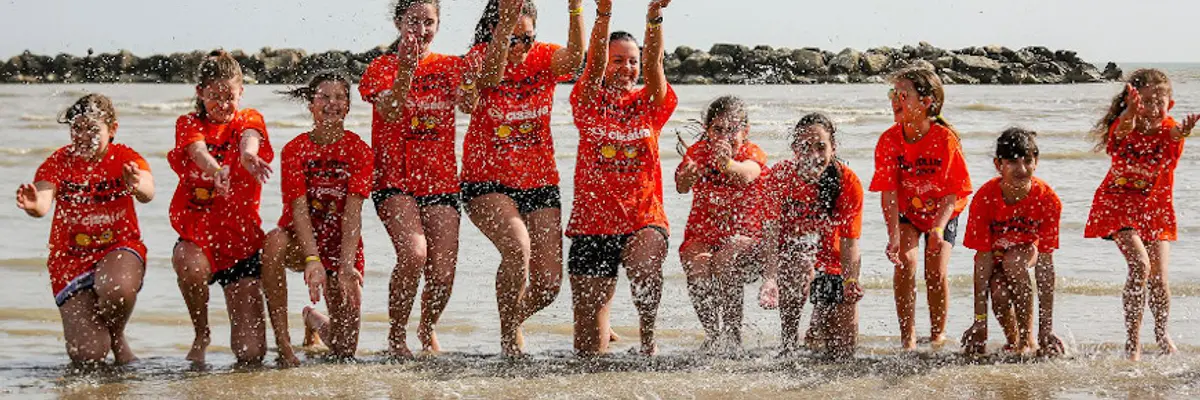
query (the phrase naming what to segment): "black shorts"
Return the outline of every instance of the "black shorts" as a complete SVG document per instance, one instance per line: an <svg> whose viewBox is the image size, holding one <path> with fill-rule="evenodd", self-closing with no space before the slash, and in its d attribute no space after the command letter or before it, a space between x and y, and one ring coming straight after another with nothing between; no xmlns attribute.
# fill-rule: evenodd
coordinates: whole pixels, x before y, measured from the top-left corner
<svg viewBox="0 0 1200 400"><path fill-rule="evenodd" d="M459 193L451 193L420 196L415 196L408 192L395 188L386 188L371 192L371 198L376 208L377 212L383 203L390 198L397 195L409 196L414 198L419 208L423 208L431 206L446 206L454 208L456 212L461 213L461 203Z"/></svg>
<svg viewBox="0 0 1200 400"><path fill-rule="evenodd" d="M810 294L811 302L816 305L828 305L843 304L845 296L844 279L842 275L831 275L818 271L810 286Z"/></svg>
<svg viewBox="0 0 1200 400"><path fill-rule="evenodd" d="M217 283L224 287L237 282L244 278L252 278L256 279L260 278L262 266L261 255L261 250L256 252L251 256L238 262L233 266L227 269L213 273L208 283L210 285Z"/></svg>
<svg viewBox="0 0 1200 400"><path fill-rule="evenodd" d="M957 237L958 223L959 216L955 216L949 220L944 228L943 235L943 239L953 246ZM901 213L899 216L899 223L904 224L912 225L910 220ZM922 237L928 240L928 232L921 232Z"/></svg>
<svg viewBox="0 0 1200 400"><path fill-rule="evenodd" d="M557 185L546 186L530 189L518 189L505 186L495 182L463 182L460 184L462 201L468 203L475 198L488 194L497 193L505 195L513 200L520 214L525 215L543 209L553 208L561 209L561 199L560 190Z"/></svg>
<svg viewBox="0 0 1200 400"><path fill-rule="evenodd" d="M584 235L572 237L568 255L568 273L572 275L594 277L617 278L623 250L628 241L634 234L616 235ZM666 241L669 235L664 228L656 226L648 226L641 229L652 229L660 233Z"/></svg>

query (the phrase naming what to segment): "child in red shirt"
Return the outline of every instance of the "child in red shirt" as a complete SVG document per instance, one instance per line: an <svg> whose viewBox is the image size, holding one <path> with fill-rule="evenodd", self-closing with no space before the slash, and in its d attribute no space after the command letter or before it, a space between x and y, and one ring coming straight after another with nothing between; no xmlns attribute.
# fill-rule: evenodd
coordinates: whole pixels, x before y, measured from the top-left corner
<svg viewBox="0 0 1200 400"><path fill-rule="evenodd" d="M60 312L68 355L74 364L101 364L111 350L116 364L126 364L136 359L124 335L124 329L133 311L145 272L146 248L141 239L134 202L148 203L154 197L154 187L148 164L137 152L124 145L113 143L117 125L117 115L110 99L100 94L88 94L67 109L59 121L70 126L72 144L55 151L38 169L33 183L20 185L16 193L16 205L34 218L43 217L55 205L47 264L53 293Z"/></svg>
<svg viewBox="0 0 1200 400"><path fill-rule="evenodd" d="M363 75L358 88L362 99L373 106L372 143L375 154L375 174L371 197L389 235L397 255L389 293L389 353L395 357L406 358L412 355L406 343L408 321L416 298L421 277L425 277L417 336L426 355L441 352L434 328L449 301L455 274L459 242L460 206L458 168L456 152L456 108L468 114L473 110L474 79L479 59L433 53L430 46L440 27L440 0L400 0L393 7L393 22L401 34L388 52L373 60Z"/></svg>
<svg viewBox="0 0 1200 400"><path fill-rule="evenodd" d="M704 115L704 137L688 149L675 174L676 189L680 194L695 191L680 253L681 260L687 276L690 297L707 335L701 348L715 351L714 345L720 344L736 349L741 347L742 298L746 281L758 259L762 220L758 203L761 198L761 176L766 170L766 155L758 146L748 141L749 122L744 101L734 96L723 96L711 102Z"/></svg>
<svg viewBox="0 0 1200 400"><path fill-rule="evenodd" d="M894 87L889 93L896 124L881 135L875 150L875 171L869 190L882 193L882 209L888 229L887 257L895 266L893 281L903 349L916 349L915 327L916 273L921 237L925 238L925 277L931 324L930 344L936 347L944 342L949 293L947 289L947 270L954 239L957 233L957 217L966 206L972 186L956 130L940 116L945 101L943 84L933 70L910 68L896 73L892 78Z"/></svg>
<svg viewBox="0 0 1200 400"><path fill-rule="evenodd" d="M306 328L305 343L310 344L316 336L326 343L335 357L353 358L357 348L361 311L362 283L364 264L361 236L361 210L363 201L370 195L373 166L370 147L355 133L345 130L344 121L350 107L350 82L338 73L321 73L314 76L308 85L283 93L291 98L306 101L314 121L314 129L297 137L284 146L281 155L283 210L276 229L268 233L264 248L262 277L281 362L291 365L299 364L291 346L287 323L287 291L285 269L303 272L311 300L315 304L325 292L329 317L308 306L303 314Z"/></svg>
<svg viewBox="0 0 1200 400"><path fill-rule="evenodd" d="M666 80L663 64L662 10L671 0L652 1L649 7L645 49L639 49L635 37L625 32L608 33L611 0L598 1L598 14L589 51L587 68L571 94L574 121L580 132L579 150L576 164L574 202L566 234L571 240L568 262L575 320L574 347L577 354L588 356L606 353L611 338L608 313L616 286L619 266L625 265L639 317L641 355L654 355L658 349L654 337L658 306L662 293L662 264L667 254L668 226L664 208L659 143L663 126L667 123L679 100ZM645 87L636 88L642 59L645 63Z"/></svg>
<svg viewBox="0 0 1200 400"><path fill-rule="evenodd" d="M240 364L259 364L266 352L262 296L259 280L264 235L259 214L262 185L272 172L269 166L273 153L262 116L253 109L237 109L243 91L241 67L227 52L217 50L201 61L197 75L197 112L179 117L176 126L176 146L168 155L168 160L180 179L170 207L171 223L180 236L174 250L173 261L179 284L195 330L195 338L187 359L197 364L203 364L210 339L207 310L210 284L219 283L223 287L231 318L231 347Z"/></svg>
<svg viewBox="0 0 1200 400"><path fill-rule="evenodd" d="M863 188L856 174L836 157L835 125L824 114L809 114L801 119L792 131L791 148L795 157L776 164L764 179L765 255L765 279L760 292L760 303L767 309L780 308L783 353L788 354L796 349L800 339L798 329L805 300L811 293L814 310L805 342L813 351L824 352L839 357L851 356L855 349L858 330L857 303L864 293L858 282L861 264L858 248L862 222Z"/></svg>
<svg viewBox="0 0 1200 400"><path fill-rule="evenodd" d="M980 187L971 203L964 245L975 250L975 322L964 335L962 342L967 354L984 353L987 334L988 294L992 294L993 308L1006 334L1008 351L1019 354L1039 348L1044 355L1057 355L1063 352L1063 343L1053 332L1053 295L1055 275L1052 254L1058 247L1060 218L1062 205L1054 190L1047 184L1034 176L1039 156L1035 132L1017 128L1011 128L1001 133L997 141L994 163L1000 175ZM1033 336L1033 296L1028 270L1034 268L1037 279L1039 307L1039 329L1037 342Z"/></svg>
<svg viewBox="0 0 1200 400"><path fill-rule="evenodd" d="M1177 223L1173 205L1174 173L1183 152L1185 138L1191 135L1200 115L1190 113L1181 124L1167 114L1174 105L1170 79L1161 71L1149 68L1133 71L1123 91L1115 97L1106 116L1098 122L1093 132L1098 150L1103 149L1111 158L1111 168L1096 193L1085 229L1085 237L1114 240L1128 264L1129 273L1123 296L1127 332L1126 355L1133 360L1140 359L1141 347L1139 334L1146 298L1147 279L1149 288L1149 306L1154 316L1156 340L1163 354L1173 354L1177 350L1167 331L1170 306L1170 294L1167 281L1169 242L1177 240Z"/></svg>
<svg viewBox="0 0 1200 400"><path fill-rule="evenodd" d="M524 354L521 326L525 320L553 302L561 287L563 263L562 250L561 202L550 121L555 87L572 76L583 60L584 41L582 0L569 0L570 24L567 47L535 41L537 8L530 0L490 0L477 26L473 49L468 58L479 57L483 60L478 82L478 104L474 107L468 131L464 137L461 193L471 220L494 244L501 257L497 275L497 299L500 315L501 350L507 357Z"/></svg>

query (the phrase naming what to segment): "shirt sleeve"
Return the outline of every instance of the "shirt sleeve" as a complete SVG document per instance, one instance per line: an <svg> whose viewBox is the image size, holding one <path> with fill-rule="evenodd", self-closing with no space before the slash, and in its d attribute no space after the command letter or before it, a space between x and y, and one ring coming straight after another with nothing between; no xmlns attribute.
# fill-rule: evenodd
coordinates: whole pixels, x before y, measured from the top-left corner
<svg viewBox="0 0 1200 400"><path fill-rule="evenodd" d="M668 84L666 88L666 95L662 104L656 106L650 105L654 107L653 114L653 124L656 129L661 130L669 121L678 105L678 98L672 86Z"/></svg>
<svg viewBox="0 0 1200 400"><path fill-rule="evenodd" d="M848 168L843 168L842 190L837 203L837 215L839 216L838 235L844 238L860 238L862 231L862 222L864 191L860 179Z"/></svg>
<svg viewBox="0 0 1200 400"><path fill-rule="evenodd" d="M877 142L874 157L875 164L874 171L870 185L869 190L873 192L895 191L899 189L899 168L897 164L897 157L900 150L899 144L890 139L892 132L892 128L882 134Z"/></svg>
<svg viewBox="0 0 1200 400"><path fill-rule="evenodd" d="M991 234L990 224L992 219L991 212L990 199L988 193L980 192L971 201L968 214L968 220L964 242L965 247L979 251L991 251L994 241L994 239Z"/></svg>
<svg viewBox="0 0 1200 400"><path fill-rule="evenodd" d="M198 120L190 115L185 115L178 118L176 124L176 142L175 147L178 149L183 149L193 143L206 140L201 128L201 125Z"/></svg>
<svg viewBox="0 0 1200 400"><path fill-rule="evenodd" d="M381 55L371 62L361 78L359 85L359 90L362 100L368 103L372 103L376 96L383 91L391 89L396 73L396 66L388 61L392 58L387 55Z"/></svg>
<svg viewBox="0 0 1200 400"><path fill-rule="evenodd" d="M273 160L274 154L272 146L269 137L265 121L261 113L253 109L245 109L241 116L241 124L235 132L235 140L236 145L240 146L241 140L245 132L249 130L254 130L260 133L262 138L257 156L268 163Z"/></svg>
<svg viewBox="0 0 1200 400"><path fill-rule="evenodd" d="M48 182L57 187L60 181L60 170L59 163L61 150L54 153L39 166L35 173L34 182Z"/></svg>
<svg viewBox="0 0 1200 400"><path fill-rule="evenodd" d="M304 161L308 156L302 149L298 149L298 142L292 142L285 146L282 153L281 166L282 172L281 187L282 197L284 204L290 204L293 200L307 195L307 188L305 176L305 171L303 167Z"/></svg>
<svg viewBox="0 0 1200 400"><path fill-rule="evenodd" d="M1060 222L1062 206L1059 198L1047 185L1042 207L1043 213L1038 234L1038 249L1039 253L1049 254L1059 247Z"/></svg>
<svg viewBox="0 0 1200 400"><path fill-rule="evenodd" d="M953 194L959 199L965 199L972 193L973 189L971 181L969 176L969 172L960 142L948 132L949 138L947 142L949 163L947 168L946 183L944 196Z"/></svg>
<svg viewBox="0 0 1200 400"><path fill-rule="evenodd" d="M359 139L356 145L358 154L353 158L354 162L353 169L348 185L348 192L352 194L357 194L365 198L370 197L370 192L372 188L374 167L373 153L367 144Z"/></svg>

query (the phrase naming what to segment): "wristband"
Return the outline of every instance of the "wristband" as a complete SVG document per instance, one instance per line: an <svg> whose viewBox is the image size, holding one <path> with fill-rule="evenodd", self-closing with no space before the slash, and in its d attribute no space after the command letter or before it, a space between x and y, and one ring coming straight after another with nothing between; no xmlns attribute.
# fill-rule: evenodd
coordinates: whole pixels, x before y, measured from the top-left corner
<svg viewBox="0 0 1200 400"><path fill-rule="evenodd" d="M581 7L569 9L569 15L572 16L577 16L582 15L583 9L582 5Z"/></svg>
<svg viewBox="0 0 1200 400"><path fill-rule="evenodd" d="M975 321L980 322L986 322L987 320L987 314L976 314L975 317Z"/></svg>
<svg viewBox="0 0 1200 400"><path fill-rule="evenodd" d="M930 232L940 239L944 238L944 228L940 227L935 227L930 230Z"/></svg>
<svg viewBox="0 0 1200 400"><path fill-rule="evenodd" d="M596 15L598 18L603 17L611 17L613 13L609 12L602 12L598 10L597 9Z"/></svg>
<svg viewBox="0 0 1200 400"><path fill-rule="evenodd" d="M318 256L312 255L314 256L308 256L304 259L306 263L313 262L320 262L321 260L319 256Z"/></svg>
<svg viewBox="0 0 1200 400"><path fill-rule="evenodd" d="M661 16L647 20L647 26L650 27L657 27L661 25L664 20L663 16L659 15Z"/></svg>
<svg viewBox="0 0 1200 400"><path fill-rule="evenodd" d="M731 166L733 165L734 161L731 157L727 162L720 167L720 172L724 172L728 171Z"/></svg>
<svg viewBox="0 0 1200 400"><path fill-rule="evenodd" d="M844 280L845 285L846 284L857 284L857 279L855 278L848 278Z"/></svg>

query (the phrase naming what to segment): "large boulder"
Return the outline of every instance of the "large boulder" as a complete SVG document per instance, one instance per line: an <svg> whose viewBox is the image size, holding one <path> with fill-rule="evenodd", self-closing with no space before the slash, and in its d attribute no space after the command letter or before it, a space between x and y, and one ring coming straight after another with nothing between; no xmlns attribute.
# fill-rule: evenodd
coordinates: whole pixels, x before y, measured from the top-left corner
<svg viewBox="0 0 1200 400"><path fill-rule="evenodd" d="M943 82L945 84L978 84L982 82L979 79L957 71L947 69L939 72L939 77Z"/></svg>
<svg viewBox="0 0 1200 400"><path fill-rule="evenodd" d="M1084 62L1080 59L1075 51L1065 50L1059 50L1054 52L1054 60L1071 64L1077 64Z"/></svg>
<svg viewBox="0 0 1200 400"><path fill-rule="evenodd" d="M815 51L808 49L798 49L791 51L788 57L791 63L792 68L795 73L800 75L823 74L827 71L826 60L823 54L819 51Z"/></svg>
<svg viewBox="0 0 1200 400"><path fill-rule="evenodd" d="M1023 65L1017 64L1009 64L1003 66L997 80L998 83L1010 85L1017 84L1029 84L1036 83L1034 77Z"/></svg>
<svg viewBox="0 0 1200 400"><path fill-rule="evenodd" d="M892 57L888 54L869 52L862 56L861 61L861 70L864 74L873 75L877 75L886 72L892 64Z"/></svg>
<svg viewBox="0 0 1200 400"><path fill-rule="evenodd" d="M1034 54L1026 49L1021 49L1013 53L1012 61L1026 66L1031 66L1039 62L1039 58Z"/></svg>
<svg viewBox="0 0 1200 400"><path fill-rule="evenodd" d="M714 77L719 74L731 74L740 72L741 66L734 61L733 57L725 54L715 54L711 55L704 71L704 75L710 76Z"/></svg>
<svg viewBox="0 0 1200 400"><path fill-rule="evenodd" d="M962 54L955 55L954 70L955 70L980 80L981 83L991 83L1000 72L1001 64L986 57Z"/></svg>
<svg viewBox="0 0 1200 400"><path fill-rule="evenodd" d="M850 48L846 48L832 58L829 64L830 73L835 74L845 74L854 73L859 71L859 64L863 54L858 51Z"/></svg>
<svg viewBox="0 0 1200 400"><path fill-rule="evenodd" d="M1053 61L1056 54L1044 46L1030 46L1022 49L1021 50L1033 55L1035 62L1039 63Z"/></svg>
<svg viewBox="0 0 1200 400"><path fill-rule="evenodd" d="M697 50L688 46L678 46L673 53L675 57L682 61L688 58L692 54L696 52Z"/></svg>
<svg viewBox="0 0 1200 400"><path fill-rule="evenodd" d="M949 54L946 50L932 46L932 45L922 40L915 49L915 56L927 60L935 59Z"/></svg>
<svg viewBox="0 0 1200 400"><path fill-rule="evenodd" d="M949 69L953 68L955 59L953 56L944 56L933 60L930 62L935 68L940 69Z"/></svg>
<svg viewBox="0 0 1200 400"><path fill-rule="evenodd" d="M677 83L683 85L706 85L712 83L712 79L701 75L689 74L681 77Z"/></svg>
<svg viewBox="0 0 1200 400"><path fill-rule="evenodd" d="M729 44L719 43L713 45L710 50L709 53L714 56L721 55L725 55L730 57L736 61L740 61L744 60L745 55L751 51L751 50L748 46L736 44Z"/></svg>
<svg viewBox="0 0 1200 400"><path fill-rule="evenodd" d="M1101 82L1104 80L1100 71L1093 65L1086 63L1081 63L1070 69L1066 75L1068 81L1072 83L1092 83Z"/></svg>
<svg viewBox="0 0 1200 400"><path fill-rule="evenodd" d="M1102 74L1102 78L1106 80L1112 81L1116 81L1121 80L1123 76L1123 72L1117 64L1113 62L1108 62Z"/></svg>
<svg viewBox="0 0 1200 400"><path fill-rule="evenodd" d="M683 60L680 69L681 74L686 75L701 75L706 73L708 68L708 64L712 57L707 53L703 51L696 51Z"/></svg>

